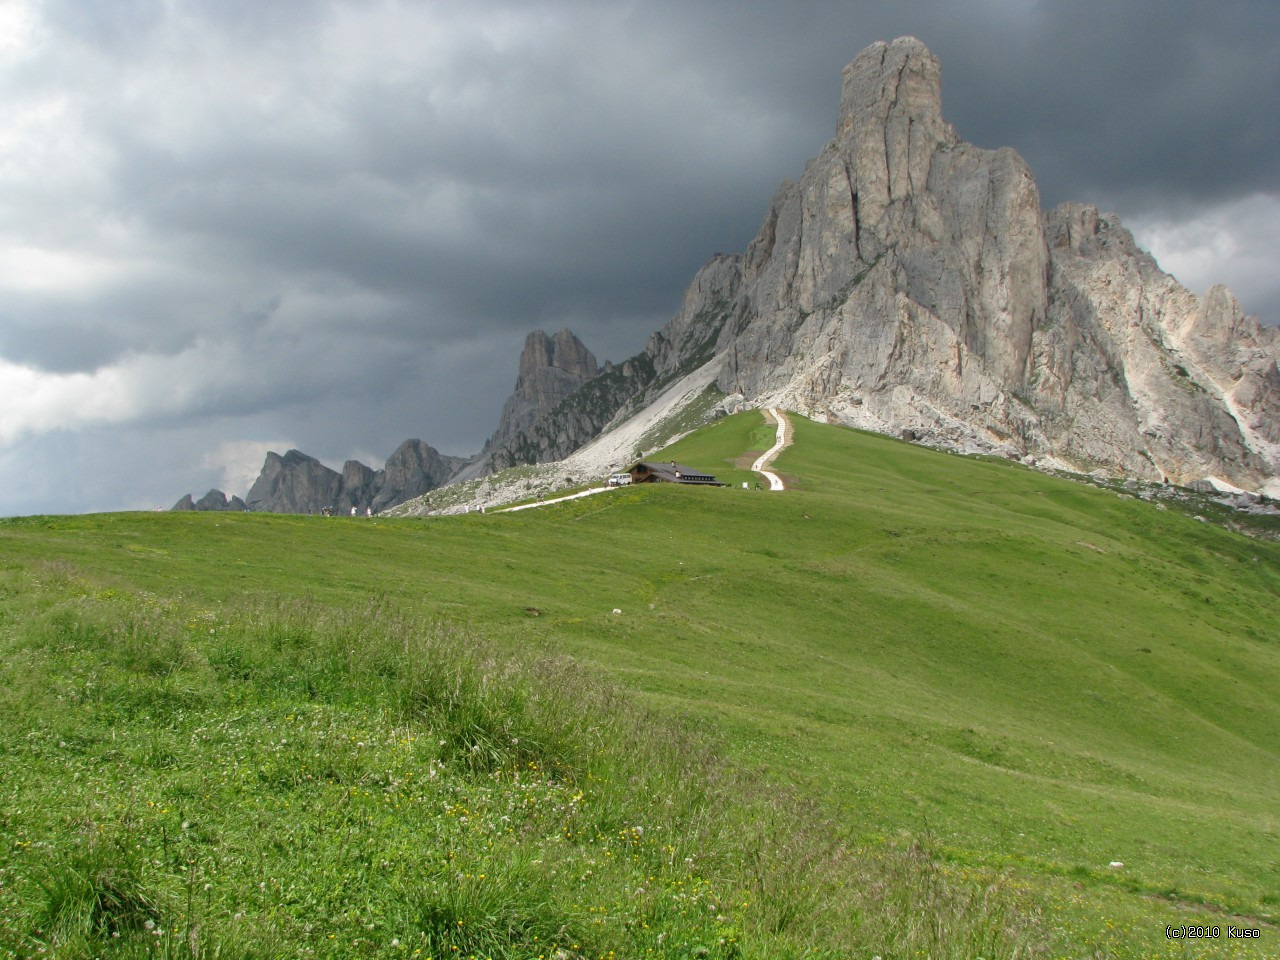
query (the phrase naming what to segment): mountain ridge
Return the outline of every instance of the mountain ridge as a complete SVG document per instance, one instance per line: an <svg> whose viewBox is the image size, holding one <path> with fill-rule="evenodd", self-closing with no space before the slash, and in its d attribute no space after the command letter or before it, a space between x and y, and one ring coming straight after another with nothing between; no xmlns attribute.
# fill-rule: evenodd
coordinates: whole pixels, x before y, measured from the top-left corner
<svg viewBox="0 0 1280 960"><path fill-rule="evenodd" d="M1088 204L1068 203L1045 212L1031 170L1011 147L988 150L964 142L941 114L941 64L919 39L905 37L869 45L844 70L836 133L796 180L781 183L753 240L741 254L716 255L695 273L677 313L628 361L602 366L570 332L529 334L514 391L486 447L443 482L481 477L518 464L559 462L619 426L688 375L711 364L716 387L740 406L776 405L818 419L900 436L959 452L995 454L1056 468L1280 496L1280 332L1246 316L1225 286L1197 297L1162 270L1117 219Z"/></svg>
<svg viewBox="0 0 1280 960"><path fill-rule="evenodd" d="M340 473L299 450L290 449L284 455L268 451L262 470L243 500L234 496L229 499L219 490L213 490L194 503L188 494L176 503L172 510L243 510L280 513L320 513L325 510L357 514L373 513L424 494L448 481L467 460L443 454L421 440L409 439L400 444L378 471L355 460L347 460Z"/></svg>
<svg viewBox="0 0 1280 960"><path fill-rule="evenodd" d="M1280 452L1280 333L1245 315L1226 287L1197 297L1160 269L1115 217L1083 204L1065 204L1043 213L1032 173L1013 149L983 150L963 142L941 117L940 68L935 57L914 37L869 46L845 71L837 135L796 180L781 184L755 237L742 254L715 257L696 274L678 315L645 345L651 358L657 344L713 336L718 388L752 406L775 404L818 418L916 439L960 452L992 453L1071 470L1279 494Z"/></svg>

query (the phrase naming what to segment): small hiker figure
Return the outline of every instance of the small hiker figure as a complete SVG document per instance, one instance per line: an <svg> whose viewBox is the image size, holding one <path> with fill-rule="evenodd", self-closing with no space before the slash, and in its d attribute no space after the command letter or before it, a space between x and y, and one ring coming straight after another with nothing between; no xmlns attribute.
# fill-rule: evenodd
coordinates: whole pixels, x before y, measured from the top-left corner
<svg viewBox="0 0 1280 960"><path fill-rule="evenodd" d="M350 515L353 517L357 515L357 509L355 505L354 504L351 508Z"/></svg>
<svg viewBox="0 0 1280 960"><path fill-rule="evenodd" d="M372 514L371 507L366 507L365 515L367 519L368 518L372 516Z"/></svg>

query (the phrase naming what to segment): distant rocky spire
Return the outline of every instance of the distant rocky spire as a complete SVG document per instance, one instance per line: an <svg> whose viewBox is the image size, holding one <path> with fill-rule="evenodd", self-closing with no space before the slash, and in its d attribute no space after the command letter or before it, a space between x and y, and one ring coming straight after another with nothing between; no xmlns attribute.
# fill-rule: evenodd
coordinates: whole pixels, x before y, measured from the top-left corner
<svg viewBox="0 0 1280 960"><path fill-rule="evenodd" d="M497 429L485 448L497 447L527 429L575 390L598 373L596 358L569 329L562 329L552 337L538 329L528 334L519 362L517 379L513 392L504 405Z"/></svg>
<svg viewBox="0 0 1280 960"><path fill-rule="evenodd" d="M170 510L175 511L224 511L241 512L248 509L244 501L238 496L227 497L223 491L216 489L211 489L197 501L192 499L190 494L183 496Z"/></svg>

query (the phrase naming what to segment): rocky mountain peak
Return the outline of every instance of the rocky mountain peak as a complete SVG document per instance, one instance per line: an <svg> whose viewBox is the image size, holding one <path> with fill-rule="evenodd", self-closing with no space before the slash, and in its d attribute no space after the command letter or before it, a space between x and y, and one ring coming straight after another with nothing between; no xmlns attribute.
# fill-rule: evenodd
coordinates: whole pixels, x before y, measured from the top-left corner
<svg viewBox="0 0 1280 960"><path fill-rule="evenodd" d="M340 514L376 512L445 484L467 461L463 458L442 454L420 439L405 440L388 459L384 467L376 471L355 459L346 461L340 474L314 458L294 448L285 453L267 452L261 472L243 501L238 497L227 498L219 491L213 490L198 502L187 495L174 506L173 510L246 510L281 513L319 513L327 509Z"/></svg>
<svg viewBox="0 0 1280 960"><path fill-rule="evenodd" d="M240 512L248 509L244 501L238 496L227 497L221 490L212 489L198 500L194 500L190 494L185 495L170 509L174 511L215 511L224 512L229 511Z"/></svg>
<svg viewBox="0 0 1280 960"><path fill-rule="evenodd" d="M388 458L383 469L373 477L370 486L376 488L372 493L372 509L376 512L427 492L446 483L466 461L462 458L442 454L425 442L417 438L404 441ZM363 505L353 500L357 507Z"/></svg>
<svg viewBox="0 0 1280 960"><path fill-rule="evenodd" d="M784 182L770 204L758 235L741 258L709 264L694 280L680 313L653 341L666 345L698 318L716 318L718 386L755 404L776 403L815 416L887 433L909 432L931 444L1181 483L1223 482L1250 490L1280 491L1280 335L1245 316L1225 288L1197 297L1160 269L1115 217L1086 204L1067 204L1044 214L1033 175L1012 149L985 150L962 141L941 115L940 64L918 39L903 38L867 48L845 69L837 135L794 182ZM661 367L680 367L679 349Z"/></svg>
<svg viewBox="0 0 1280 960"><path fill-rule="evenodd" d="M879 221L891 201L901 199L926 188L933 154L938 147L959 142L954 129L943 120L941 108L941 73L939 61L920 40L905 36L890 43L876 43L862 52L843 72L841 109L836 141L850 156L846 171L850 192L858 197L861 218L874 224Z"/></svg>
<svg viewBox="0 0 1280 960"><path fill-rule="evenodd" d="M520 358L516 392L529 397L535 397L540 386L557 379L556 374L561 374L570 379L583 380L595 375L597 368L596 358L569 329L565 328L550 337L543 330L535 330L528 335Z"/></svg>
<svg viewBox="0 0 1280 960"><path fill-rule="evenodd" d="M569 329L563 329L551 336L538 329L528 335L520 358L516 383L513 392L504 405L497 430L485 446L486 451L497 449L530 430L537 421L599 372L596 358Z"/></svg>
<svg viewBox="0 0 1280 960"><path fill-rule="evenodd" d="M282 456L274 452L268 452L261 473L250 489L245 499L248 509L255 511L302 513L314 511L316 504L334 504L342 486L342 475L324 465L318 460L296 449L290 449Z"/></svg>
<svg viewBox="0 0 1280 960"><path fill-rule="evenodd" d="M842 91L838 134L847 135L868 117L875 118L882 126L890 119L905 119L935 127L941 125L941 71L939 61L923 43L914 37L901 37L889 43L878 42L864 49L842 72Z"/></svg>

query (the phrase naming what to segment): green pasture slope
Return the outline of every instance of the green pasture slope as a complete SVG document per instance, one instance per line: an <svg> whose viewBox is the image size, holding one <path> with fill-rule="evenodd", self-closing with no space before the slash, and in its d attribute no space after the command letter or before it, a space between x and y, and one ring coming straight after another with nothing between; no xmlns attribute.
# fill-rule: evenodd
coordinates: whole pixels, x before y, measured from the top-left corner
<svg viewBox="0 0 1280 960"><path fill-rule="evenodd" d="M1012 465L963 458L793 417L795 441L775 465L791 488L782 493L741 489L747 453L771 446L773 431L748 412L704 428L661 455L715 472L733 484L724 489L628 488L521 513L406 520L222 514L128 514L0 520L0 945L23 957L60 935L83 956L486 956L1280 957L1280 543L1246 538L1183 513ZM585 829L564 826L587 801L609 811ZM413 859L447 846L447 865L419 877ZM493 828L479 841L458 824L457 808ZM1169 940L1168 928L1186 925L1218 937ZM481 876L503 878L487 901Z"/></svg>

